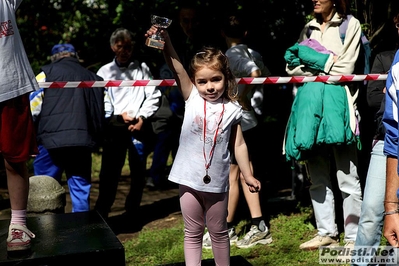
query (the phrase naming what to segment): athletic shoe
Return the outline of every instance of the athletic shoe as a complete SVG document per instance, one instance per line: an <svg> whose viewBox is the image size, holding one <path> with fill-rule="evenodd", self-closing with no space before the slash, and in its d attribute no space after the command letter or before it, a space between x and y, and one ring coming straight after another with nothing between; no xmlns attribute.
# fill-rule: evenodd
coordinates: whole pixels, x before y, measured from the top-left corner
<svg viewBox="0 0 399 266"><path fill-rule="evenodd" d="M300 245L299 248L303 250L315 250L322 246L339 246L339 242L338 242L336 237L324 236L316 235L314 238Z"/></svg>
<svg viewBox="0 0 399 266"><path fill-rule="evenodd" d="M267 227L264 222L265 221L261 221L261 223L259 227L255 225L252 225L249 232L245 235L243 239L237 241L236 246L239 248L249 248L255 245L259 244L263 244L263 245L272 243L272 237ZM263 230L259 229L262 228Z"/></svg>
<svg viewBox="0 0 399 266"><path fill-rule="evenodd" d="M211 249L212 247L212 245L209 232L208 230L204 235L203 238L202 247L205 249Z"/></svg>
<svg viewBox="0 0 399 266"><path fill-rule="evenodd" d="M203 238L203 248L206 249L211 249L212 247L212 245L210 235L208 230L204 235ZM235 230L232 226L232 228L228 229L228 233L230 241L230 245L232 245L237 242L238 238L235 232Z"/></svg>
<svg viewBox="0 0 399 266"><path fill-rule="evenodd" d="M348 248L352 250L354 249L355 241L353 240L348 240L343 242L345 242L345 248Z"/></svg>
<svg viewBox="0 0 399 266"><path fill-rule="evenodd" d="M31 243L31 239L36 237L35 236L25 225L14 224L10 224L9 229L9 231L7 241L7 251L22 251L30 249Z"/></svg>
<svg viewBox="0 0 399 266"><path fill-rule="evenodd" d="M345 244L344 245L345 251L343 255L338 255L337 259L338 258L342 260L342 261L346 261L351 259L352 258L351 256L352 252L354 249L355 241L353 240L349 240L345 241L344 239Z"/></svg>
<svg viewBox="0 0 399 266"><path fill-rule="evenodd" d="M153 179L152 177L148 177L146 181L146 186L150 189L154 189L155 187L155 183L154 185Z"/></svg>

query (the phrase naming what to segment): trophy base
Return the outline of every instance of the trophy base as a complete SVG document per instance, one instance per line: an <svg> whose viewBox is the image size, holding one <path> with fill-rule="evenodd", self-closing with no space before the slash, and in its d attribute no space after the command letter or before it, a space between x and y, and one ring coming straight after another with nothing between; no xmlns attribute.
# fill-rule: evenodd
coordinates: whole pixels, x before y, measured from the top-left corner
<svg viewBox="0 0 399 266"><path fill-rule="evenodd" d="M164 49L164 41L152 39L153 38L147 38L146 42L144 43L149 47L150 47L162 50Z"/></svg>

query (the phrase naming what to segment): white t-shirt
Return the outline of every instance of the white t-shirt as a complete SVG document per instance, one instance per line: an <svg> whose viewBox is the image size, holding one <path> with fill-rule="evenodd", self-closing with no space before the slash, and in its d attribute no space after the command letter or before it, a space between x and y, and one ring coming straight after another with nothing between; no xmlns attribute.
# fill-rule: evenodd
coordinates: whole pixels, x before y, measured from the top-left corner
<svg viewBox="0 0 399 266"><path fill-rule="evenodd" d="M206 102L206 136L204 142L204 100L199 94L197 88L193 85L193 89L186 102L184 118L181 133L179 147L169 175L169 180L176 183L187 186L196 190L204 192L222 193L228 191L229 185L230 153L228 148L231 132L231 127L235 124L239 123L243 111L237 102L232 102L222 98L222 97L215 102ZM205 165L209 161L211 149L213 145L215 134L217 127L218 129L217 139L208 174L212 178L209 184L204 184L203 179L206 174ZM224 103L224 111L221 122L218 127L218 124L223 107Z"/></svg>
<svg viewBox="0 0 399 266"><path fill-rule="evenodd" d="M264 85L262 84L256 84L254 88L252 97L251 98L251 104L254 110L258 115L262 115L263 113L264 90ZM269 69L265 66L262 55L256 51L250 48L247 49L250 53L256 64L259 68L260 69L262 74L260 75L263 77L267 77L271 75Z"/></svg>
<svg viewBox="0 0 399 266"><path fill-rule="evenodd" d="M226 51L226 55L229 60L230 67L233 73L237 78L246 77L250 77L251 73L260 69L257 64L256 59L251 53L247 45L243 44L239 44L230 48ZM241 121L242 131L248 130L256 126L258 122L257 121L254 110L248 110L250 111L243 110L243 116ZM238 92L240 96L245 88L245 84L238 84ZM251 93L249 93L247 97L251 99L256 89L255 85Z"/></svg>
<svg viewBox="0 0 399 266"><path fill-rule="evenodd" d="M39 89L39 87L25 51L15 18L15 12L23 0L0 0L0 22L1 26L0 35L0 76L0 102L2 102Z"/></svg>

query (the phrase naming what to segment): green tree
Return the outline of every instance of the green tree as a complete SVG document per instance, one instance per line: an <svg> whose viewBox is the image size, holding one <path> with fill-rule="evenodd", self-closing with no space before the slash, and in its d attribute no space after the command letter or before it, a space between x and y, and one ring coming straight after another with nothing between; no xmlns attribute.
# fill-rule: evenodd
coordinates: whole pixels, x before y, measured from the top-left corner
<svg viewBox="0 0 399 266"><path fill-rule="evenodd" d="M125 27L136 33L136 42L135 53L138 58L147 62L152 68L156 77L157 68L163 59L159 51L155 51L144 46L144 32L150 24L150 15L155 13L161 15L176 18L176 11L181 2L190 0L175 0L169 1L159 0L48 0L37 1L33 0L24 0L18 11L18 23L25 46L33 68L37 73L42 65L48 63L51 47L57 43L70 42L76 47L84 65L95 71L102 65L110 61L113 55L109 46L109 35L118 27ZM206 15L204 19L214 21L213 26L217 27L218 21L225 12L232 9L243 9L249 14L251 25L248 35L248 44L262 53L269 68L273 75L285 75L283 55L286 49L296 41L308 15L312 12L312 0L291 0L287 1L263 0L205 0L201 1L193 0L206 9ZM392 36L392 17L398 9L399 1L393 0L353 0L352 5L355 15L362 23L375 52L387 49L386 44L392 44L396 36ZM171 27L176 29L178 22L174 21Z"/></svg>

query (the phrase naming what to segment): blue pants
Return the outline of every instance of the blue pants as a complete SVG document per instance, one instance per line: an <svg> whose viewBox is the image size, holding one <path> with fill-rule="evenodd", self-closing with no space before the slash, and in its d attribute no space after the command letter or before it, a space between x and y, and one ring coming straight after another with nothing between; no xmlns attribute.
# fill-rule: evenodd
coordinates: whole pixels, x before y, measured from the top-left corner
<svg viewBox="0 0 399 266"><path fill-rule="evenodd" d="M384 141L380 140L373 146L372 150L369 167L366 179L366 183L364 191L363 201L361 209L360 219L358 229L355 245L355 248L363 246L373 247L377 249L380 244L382 233L385 191L386 179L386 157L383 153ZM363 265L368 265L366 264L360 264ZM372 265L376 264L368 264Z"/></svg>
<svg viewBox="0 0 399 266"><path fill-rule="evenodd" d="M92 164L91 150L86 147L68 147L46 150L43 146L39 145L39 153L36 157L33 163L34 171L34 175L45 175L53 177L59 182L61 182L62 174L64 170L67 177L67 183L69 188L72 205L72 212L82 212L91 210L90 209L91 170Z"/></svg>

